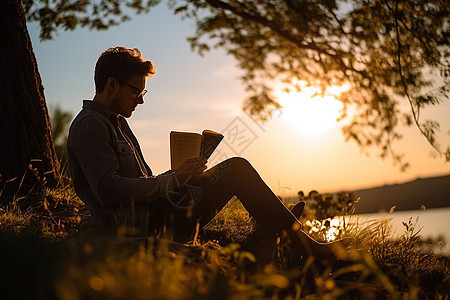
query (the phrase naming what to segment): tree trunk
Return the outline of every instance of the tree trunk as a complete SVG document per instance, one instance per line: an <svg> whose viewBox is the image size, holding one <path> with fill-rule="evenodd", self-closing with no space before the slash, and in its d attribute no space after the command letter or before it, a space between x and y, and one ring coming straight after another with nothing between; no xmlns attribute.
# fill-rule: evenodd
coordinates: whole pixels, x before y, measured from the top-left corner
<svg viewBox="0 0 450 300"><path fill-rule="evenodd" d="M57 181L58 164L51 135L51 126L43 91L43 88L31 42L27 29L25 16L20 0L0 0L0 22L1 26L0 35L0 205L10 202L14 195L18 196L26 194L43 186L55 187Z"/></svg>

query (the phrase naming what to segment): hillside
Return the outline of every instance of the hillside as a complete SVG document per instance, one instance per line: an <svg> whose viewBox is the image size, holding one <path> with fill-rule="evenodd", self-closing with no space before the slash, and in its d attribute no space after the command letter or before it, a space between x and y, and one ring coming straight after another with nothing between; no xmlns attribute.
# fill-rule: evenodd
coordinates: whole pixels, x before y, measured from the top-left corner
<svg viewBox="0 0 450 300"><path fill-rule="evenodd" d="M423 204L428 208L450 207L450 175L426 178L420 178L406 183L389 185L353 191L355 195L361 198L360 202L356 205L356 214L377 212L381 210L388 211L392 206L396 206L396 211L405 210L415 210L420 209Z"/></svg>

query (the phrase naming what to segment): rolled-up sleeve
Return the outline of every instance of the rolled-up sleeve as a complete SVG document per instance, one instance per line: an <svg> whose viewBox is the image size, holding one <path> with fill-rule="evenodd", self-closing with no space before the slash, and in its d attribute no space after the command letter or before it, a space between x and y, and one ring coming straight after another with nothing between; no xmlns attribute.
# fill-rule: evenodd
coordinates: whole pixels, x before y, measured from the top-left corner
<svg viewBox="0 0 450 300"><path fill-rule="evenodd" d="M175 185L175 171L170 171L163 174L161 174L155 177L159 180L160 192L161 198L169 199L169 195L174 191Z"/></svg>
<svg viewBox="0 0 450 300"><path fill-rule="evenodd" d="M121 176L119 173L120 166L108 126L103 120L89 116L79 121L71 131L68 146L69 155L73 157L76 163L83 172L92 192L102 206L109 207L116 207L122 204L126 204L132 201L137 202L151 201L160 198L168 198L170 193L174 187L174 176L173 172L167 172L162 175L139 178L132 178Z"/></svg>

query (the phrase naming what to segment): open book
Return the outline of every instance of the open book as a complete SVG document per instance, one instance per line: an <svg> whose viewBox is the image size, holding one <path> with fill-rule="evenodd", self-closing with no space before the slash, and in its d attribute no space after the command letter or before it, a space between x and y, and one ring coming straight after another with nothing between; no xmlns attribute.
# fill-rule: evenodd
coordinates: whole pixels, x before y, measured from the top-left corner
<svg viewBox="0 0 450 300"><path fill-rule="evenodd" d="M173 170L177 170L182 163L187 159L201 156L208 159L220 143L224 136L222 134L209 130L204 130L202 134L190 132L186 132L170 131L170 146L171 168Z"/></svg>

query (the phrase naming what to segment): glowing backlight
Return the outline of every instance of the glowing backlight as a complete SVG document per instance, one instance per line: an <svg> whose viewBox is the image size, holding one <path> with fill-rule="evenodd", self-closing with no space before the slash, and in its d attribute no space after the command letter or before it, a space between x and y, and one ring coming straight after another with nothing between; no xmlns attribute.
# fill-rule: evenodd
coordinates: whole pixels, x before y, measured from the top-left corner
<svg viewBox="0 0 450 300"><path fill-rule="evenodd" d="M285 86L275 90L274 93L278 101L283 107L281 118L299 131L304 135L309 136L316 136L324 133L337 125L337 120L340 115L340 111L343 107L343 104L334 98L349 88L346 86L341 87L335 86L328 88L323 96L315 87L306 86L306 83L300 81L301 92L291 89L287 91Z"/></svg>

